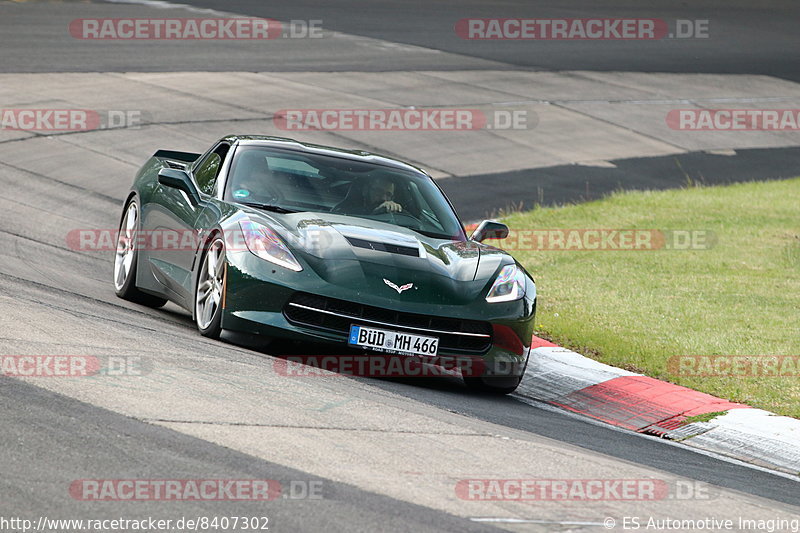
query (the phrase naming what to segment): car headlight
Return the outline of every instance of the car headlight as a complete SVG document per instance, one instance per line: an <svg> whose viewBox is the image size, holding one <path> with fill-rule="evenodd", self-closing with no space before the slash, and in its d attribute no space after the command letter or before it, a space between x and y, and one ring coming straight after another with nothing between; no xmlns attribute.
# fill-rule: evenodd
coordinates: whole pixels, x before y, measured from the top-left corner
<svg viewBox="0 0 800 533"><path fill-rule="evenodd" d="M486 297L486 301L490 303L506 302L520 299L524 296L525 288L525 284L524 273L513 263L502 268Z"/></svg>
<svg viewBox="0 0 800 533"><path fill-rule="evenodd" d="M247 219L238 221L243 232L245 243L250 252L262 259L291 270L298 272L302 270L302 267L276 233L270 228L262 224Z"/></svg>

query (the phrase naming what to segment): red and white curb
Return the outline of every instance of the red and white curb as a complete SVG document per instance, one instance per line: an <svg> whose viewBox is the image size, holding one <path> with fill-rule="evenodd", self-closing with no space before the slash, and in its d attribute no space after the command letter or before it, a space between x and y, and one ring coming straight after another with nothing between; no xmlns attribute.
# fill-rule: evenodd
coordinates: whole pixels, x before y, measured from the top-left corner
<svg viewBox="0 0 800 533"><path fill-rule="evenodd" d="M779 415L722 399L687 388L603 364L534 336L528 370L516 394L553 405L625 429L678 441L690 446L794 475L800 475L800 420ZM727 412L706 422L684 423L690 417L715 412Z"/></svg>

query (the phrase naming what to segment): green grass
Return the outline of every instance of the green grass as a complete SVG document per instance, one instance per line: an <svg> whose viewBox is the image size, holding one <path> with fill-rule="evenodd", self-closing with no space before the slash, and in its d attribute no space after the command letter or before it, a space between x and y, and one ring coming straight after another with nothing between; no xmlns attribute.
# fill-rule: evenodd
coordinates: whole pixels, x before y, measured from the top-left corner
<svg viewBox="0 0 800 533"><path fill-rule="evenodd" d="M713 419L726 413L726 411L715 411L717 412L704 413L704 414L688 417L683 421L683 424L686 425L693 423L700 422L708 422Z"/></svg>
<svg viewBox="0 0 800 533"><path fill-rule="evenodd" d="M598 228L615 229L710 230L716 237L713 248L686 250L664 249L644 251L568 251L514 250L505 245L536 278L539 296L537 332L552 341L609 364L679 384L737 402L800 418L800 369L790 377L705 377L676 375L666 365L670 357L685 355L733 355L737 356L800 355L800 179L750 183L721 187L694 187L671 191L619 193L596 202L555 208L541 208L525 213L512 214L503 219L513 230Z"/></svg>

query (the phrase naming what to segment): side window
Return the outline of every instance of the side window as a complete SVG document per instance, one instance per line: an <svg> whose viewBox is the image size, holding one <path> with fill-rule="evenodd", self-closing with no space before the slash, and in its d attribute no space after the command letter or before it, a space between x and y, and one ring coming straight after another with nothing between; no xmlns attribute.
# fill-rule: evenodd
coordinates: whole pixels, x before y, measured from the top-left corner
<svg viewBox="0 0 800 533"><path fill-rule="evenodd" d="M218 176L223 162L230 148L228 144L223 143L215 149L212 153L207 156L194 173L194 176L201 191L206 194L213 194Z"/></svg>

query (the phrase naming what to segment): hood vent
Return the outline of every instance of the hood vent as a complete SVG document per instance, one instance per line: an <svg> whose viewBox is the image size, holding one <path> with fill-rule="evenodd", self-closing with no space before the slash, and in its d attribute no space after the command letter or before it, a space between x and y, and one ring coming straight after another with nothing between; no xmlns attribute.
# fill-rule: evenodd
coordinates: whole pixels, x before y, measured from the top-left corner
<svg viewBox="0 0 800 533"><path fill-rule="evenodd" d="M355 247L396 254L415 257L420 257L420 251L418 247L413 247L367 240L350 236L345 236L346 240L353 246Z"/></svg>

